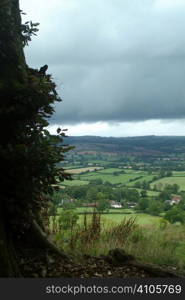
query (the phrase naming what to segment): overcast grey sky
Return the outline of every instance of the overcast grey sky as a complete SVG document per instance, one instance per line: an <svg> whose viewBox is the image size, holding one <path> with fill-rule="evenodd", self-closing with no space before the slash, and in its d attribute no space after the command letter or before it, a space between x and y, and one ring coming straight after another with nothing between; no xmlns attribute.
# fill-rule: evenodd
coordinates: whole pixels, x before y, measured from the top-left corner
<svg viewBox="0 0 185 300"><path fill-rule="evenodd" d="M27 62L32 66L38 68L46 63L50 66L48 72L52 74L58 86L58 91L64 101L56 105L56 112L51 121L51 128L52 132L59 124L69 128L69 134L79 135L88 134L110 136L145 135L150 134L167 135L184 135L185 131L185 32L185 0L31 0L20 0L21 9L27 13L25 19L40 23L40 29L38 37L34 37L26 51Z"/></svg>

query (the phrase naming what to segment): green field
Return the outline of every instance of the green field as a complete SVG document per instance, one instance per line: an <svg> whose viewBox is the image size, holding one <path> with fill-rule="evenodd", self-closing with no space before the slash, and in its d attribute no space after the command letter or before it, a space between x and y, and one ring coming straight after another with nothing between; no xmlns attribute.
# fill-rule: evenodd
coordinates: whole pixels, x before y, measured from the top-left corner
<svg viewBox="0 0 185 300"><path fill-rule="evenodd" d="M113 184L121 184L125 185L129 187L133 187L135 183L141 182L144 181L148 182L152 180L154 175L148 175L148 173L144 171L133 170L127 169L112 168L108 168L102 170L91 172L87 174L81 175L81 179L84 181L88 181L97 179L101 179L105 182L106 181L108 181ZM113 174L117 172L119 174ZM137 178L140 177L142 178Z"/></svg>
<svg viewBox="0 0 185 300"><path fill-rule="evenodd" d="M122 208L123 209L118 208L120 209L109 209L108 212L111 213L119 212L120 214L120 212L124 214L133 214L136 212L132 209L128 209ZM90 207L77 207L76 209L75 207L75 212L80 213L87 212L91 212L91 214L94 210L94 208ZM57 209L57 211L60 215L60 213L63 209L61 207Z"/></svg>
<svg viewBox="0 0 185 300"><path fill-rule="evenodd" d="M116 209L112 208L114 209L109 209L108 212L111 213L119 212L120 214L120 212L124 214L125 212L125 214L130 213L130 214L135 212L134 211L133 209L123 209L125 208L119 209L121 208ZM94 210L94 208L90 207L78 207L74 210L79 213L86 212L93 212Z"/></svg>
<svg viewBox="0 0 185 300"><path fill-rule="evenodd" d="M147 182L151 181L153 179L154 175L146 175L141 178L132 182L130 182L129 181L128 186L134 186L135 183L146 181Z"/></svg>
<svg viewBox="0 0 185 300"><path fill-rule="evenodd" d="M180 186L180 190L183 191L185 191L185 177L177 176L173 177L165 177L155 181L156 182L151 183L150 186L152 189L154 186L155 185L160 187L161 183L162 184L161 189L162 189L166 186L164 185L172 184L170 185L175 184L176 184Z"/></svg>
<svg viewBox="0 0 185 300"><path fill-rule="evenodd" d="M147 214L141 213L135 213L134 210L130 209L110 209L109 212L111 214L102 214L101 218L104 225L104 226L108 226L117 224L121 222L125 218L135 218L136 216L136 223L142 225L158 225L162 217L156 216L152 216ZM95 209L91 208L80 207L75 209L76 212L81 213L86 211L87 212L93 212L93 210ZM83 221L84 215L82 214L80 215L79 216L79 222L81 223ZM58 208L58 212L59 214L62 210L62 208ZM122 214L112 214L115 212L122 212ZM88 216L86 217L90 219L93 216L91 215L86 215Z"/></svg>
<svg viewBox="0 0 185 300"><path fill-rule="evenodd" d="M123 174L123 170L118 168L106 168L102 170L100 170L96 173L104 174L108 174L106 173L110 174L114 172L122 172Z"/></svg>
<svg viewBox="0 0 185 300"><path fill-rule="evenodd" d="M141 171L129 169L115 168L106 168L102 170L97 171L99 172L97 173L109 174L113 174L111 173L118 172L124 174L132 174L140 176L140 175L144 175L148 174L144 171Z"/></svg>
<svg viewBox="0 0 185 300"><path fill-rule="evenodd" d="M173 171L173 178L174 176L177 177L175 176L185 177L185 171Z"/></svg>
<svg viewBox="0 0 185 300"><path fill-rule="evenodd" d="M147 194L147 196L151 197L155 197L159 195L159 192L150 190L146 190ZM137 188L131 187L135 189L140 193L140 192L144 190L142 189Z"/></svg>
<svg viewBox="0 0 185 300"><path fill-rule="evenodd" d="M102 215L102 219L106 227L106 224L111 223L117 223L117 224L121 222L124 218L135 218L136 216L136 223L142 225L159 225L159 223L162 218L157 216L152 216L147 214L141 213L143 214L138 214L132 213L134 214L126 214L114 215L110 214L106 215Z"/></svg>
<svg viewBox="0 0 185 300"><path fill-rule="evenodd" d="M115 248L115 247L122 248L128 253L134 256L139 261L146 263L150 263L163 266L172 266L184 272L185 268L185 260L184 256L185 246L184 240L185 236L184 230L184 226L178 226L167 223L165 228L161 229L161 221L164 218L149 215L144 213L138 214L135 213L131 214L119 214L121 215L110 214L101 216L101 238L89 242L80 238L83 237L84 231L84 225L82 231L78 231L78 236L75 232L75 239L79 240L75 245L78 253L94 255L107 254L109 250ZM122 222L129 219L135 217L136 217L135 223L141 226L134 226L128 236L124 236L125 232L122 224L121 228L121 236L118 230L114 231L114 228ZM60 244L58 245L67 251L71 251L70 244L70 230L62 233L58 233L56 241ZM78 224L84 224L84 215L79 216ZM87 219L85 219L91 223L92 215L87 215ZM86 233L91 232L91 226L86 228ZM83 208L78 208L79 212L85 209ZM52 227L52 218L51 220L51 229ZM71 249L74 253L74 248ZM114 235L110 234L114 232Z"/></svg>
<svg viewBox="0 0 185 300"><path fill-rule="evenodd" d="M126 218L127 219L132 218L136 218L136 224L143 225L154 225L159 226L159 223L162 218L163 217L156 216L152 216L144 213L140 214L132 213L134 214L126 214L122 213L124 214L103 214L101 217L102 223L104 227L108 227L113 226L120 223ZM84 215L79 215L79 221L80 223L83 222ZM93 216L89 215L86 217L90 219Z"/></svg>
<svg viewBox="0 0 185 300"><path fill-rule="evenodd" d="M106 181L108 181L113 184L128 184L130 179L131 180L132 180L138 177L139 175L135 173L129 174L124 174L114 175L110 173L111 174L106 174L98 172L94 172L90 174L81 175L82 180L90 180L101 179L105 182ZM145 178L145 176L143 176L142 180L146 179Z"/></svg>
<svg viewBox="0 0 185 300"><path fill-rule="evenodd" d="M72 186L77 186L86 185L90 182L89 181L83 180L79 180L73 179L75 180L64 180L61 185Z"/></svg>
<svg viewBox="0 0 185 300"><path fill-rule="evenodd" d="M154 175L148 175L148 172L144 171L130 169L112 168L104 168L106 169L97 170L89 172L84 174L80 174L80 176L81 180L77 179L75 175L73 175L74 180L72 181L64 181L64 185L71 186L78 186L88 184L90 180L102 179L104 183L105 182L107 181L113 184L117 184L124 185L129 187L133 187L136 183L140 182L145 181L147 182L152 180ZM154 196L154 194L152 195L150 196ZM140 177L142 178L137 178Z"/></svg>

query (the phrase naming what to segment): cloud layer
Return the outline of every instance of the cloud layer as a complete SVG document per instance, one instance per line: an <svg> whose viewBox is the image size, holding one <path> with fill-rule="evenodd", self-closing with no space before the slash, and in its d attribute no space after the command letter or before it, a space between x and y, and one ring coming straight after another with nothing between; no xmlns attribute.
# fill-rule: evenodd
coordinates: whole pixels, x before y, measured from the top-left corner
<svg viewBox="0 0 185 300"><path fill-rule="evenodd" d="M71 124L85 122L111 121L116 122L141 121L153 119L174 119L185 118L185 37L184 33L185 23L185 1L181 0L82 0L46 0L34 1L21 0L21 7L33 21L41 21L39 37L35 38L26 50L27 60L32 66L39 67L47 63L58 85L58 90L64 101L56 105L56 112L51 123L64 123Z"/></svg>

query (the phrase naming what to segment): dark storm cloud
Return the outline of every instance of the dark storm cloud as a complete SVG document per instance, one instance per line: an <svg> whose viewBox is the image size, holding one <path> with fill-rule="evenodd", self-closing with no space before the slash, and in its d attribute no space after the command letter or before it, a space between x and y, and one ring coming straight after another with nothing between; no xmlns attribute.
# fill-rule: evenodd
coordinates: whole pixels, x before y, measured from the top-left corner
<svg viewBox="0 0 185 300"><path fill-rule="evenodd" d="M175 0L122 0L61 0L43 1L45 8L40 17L41 27L39 37L33 41L31 46L27 50L27 56L29 63L37 67L46 63L49 64L49 70L53 75L58 85L58 90L64 101L56 105L56 113L52 119L52 123L67 123L103 121L135 121L153 119L176 119L185 117L185 37L184 33L185 23L185 1Z"/></svg>

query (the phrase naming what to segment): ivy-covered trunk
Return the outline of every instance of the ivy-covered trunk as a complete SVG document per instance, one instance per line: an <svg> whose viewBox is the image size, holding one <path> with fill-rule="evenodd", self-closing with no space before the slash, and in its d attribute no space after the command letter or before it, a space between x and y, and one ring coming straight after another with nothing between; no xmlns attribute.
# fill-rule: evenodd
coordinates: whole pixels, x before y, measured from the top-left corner
<svg viewBox="0 0 185 300"><path fill-rule="evenodd" d="M52 105L56 101L61 101L55 89L55 84L52 80L50 75L45 72L48 68L41 68L42 72L28 67L25 61L23 47L30 38L30 34L38 30L33 27L38 25L30 22L31 25L21 25L21 17L18 0L0 0L0 126L1 130L0 141L0 167L1 165L0 179L0 276L12 277L20 275L17 264L16 253L19 243L23 249L35 247L44 251L49 250L59 255L63 258L67 259L66 255L57 249L55 245L51 243L43 230L40 218L40 212L44 206L43 201L47 206L47 202L43 196L52 192L52 184L56 183L56 178L62 179L71 177L61 169L55 166L64 159L64 153L70 149L70 147L62 146L58 146L65 134L62 130L58 130L58 136L52 137L45 129L48 125L47 119L53 114L54 110ZM6 168L2 168L3 164Z"/></svg>
<svg viewBox="0 0 185 300"><path fill-rule="evenodd" d="M9 122L11 118L11 112L8 106L11 100L9 96L14 89L20 88L22 84L26 81L26 66L21 38L21 20L18 0L2 0L0 3L0 125L1 131L0 144L0 157L1 169L0 182L1 186L0 193L0 277L9 277L20 276L19 271L17 266L14 248L12 238L12 234L9 223L9 214L7 209L11 202L8 196L8 189L12 189L10 185L8 188L9 177L5 179L6 175L6 168L3 172L2 166L6 161L4 153L5 153L8 146L8 139L11 135L11 122ZM7 189L7 195L5 194Z"/></svg>

